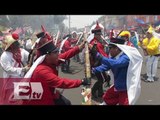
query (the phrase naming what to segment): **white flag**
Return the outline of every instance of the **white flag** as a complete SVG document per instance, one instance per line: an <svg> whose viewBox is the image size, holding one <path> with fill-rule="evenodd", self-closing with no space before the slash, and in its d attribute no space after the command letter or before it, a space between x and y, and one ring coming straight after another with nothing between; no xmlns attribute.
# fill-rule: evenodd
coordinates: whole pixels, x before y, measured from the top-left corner
<svg viewBox="0 0 160 120"><path fill-rule="evenodd" d="M142 66L143 58L137 49L133 47L125 45L119 45L117 44L118 47L128 56L130 60L127 73L127 91L129 103L129 105L134 105L138 99L140 95L141 91L141 82L140 78L141 70Z"/></svg>

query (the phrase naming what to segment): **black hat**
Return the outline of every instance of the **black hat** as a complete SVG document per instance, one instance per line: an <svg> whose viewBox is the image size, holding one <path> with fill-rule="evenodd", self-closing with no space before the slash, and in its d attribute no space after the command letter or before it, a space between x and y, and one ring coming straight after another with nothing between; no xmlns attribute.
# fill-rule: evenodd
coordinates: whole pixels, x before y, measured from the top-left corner
<svg viewBox="0 0 160 120"><path fill-rule="evenodd" d="M64 36L63 39L68 38L66 37L71 38L72 37L71 34L68 34Z"/></svg>
<svg viewBox="0 0 160 120"><path fill-rule="evenodd" d="M121 38L111 38L110 40L109 47L116 47L116 44L124 44L125 42L125 40Z"/></svg>
<svg viewBox="0 0 160 120"><path fill-rule="evenodd" d="M37 34L36 33L37 38L40 38L45 36L45 32L41 32Z"/></svg>
<svg viewBox="0 0 160 120"><path fill-rule="evenodd" d="M114 44L112 43L117 44L124 44L125 42L125 40L121 38L111 38L110 41L109 45L110 44Z"/></svg>
<svg viewBox="0 0 160 120"><path fill-rule="evenodd" d="M53 52L58 52L59 50L53 43L53 41L48 41L37 49L40 51L41 55L47 54Z"/></svg>
<svg viewBox="0 0 160 120"><path fill-rule="evenodd" d="M98 22L97 20L95 28L91 30L93 31L90 31L96 35L102 35L101 31L102 32L101 30L103 29L102 26L100 26Z"/></svg>
<svg viewBox="0 0 160 120"><path fill-rule="evenodd" d="M95 34L100 34L101 35L102 34L101 29L93 29L91 32Z"/></svg>

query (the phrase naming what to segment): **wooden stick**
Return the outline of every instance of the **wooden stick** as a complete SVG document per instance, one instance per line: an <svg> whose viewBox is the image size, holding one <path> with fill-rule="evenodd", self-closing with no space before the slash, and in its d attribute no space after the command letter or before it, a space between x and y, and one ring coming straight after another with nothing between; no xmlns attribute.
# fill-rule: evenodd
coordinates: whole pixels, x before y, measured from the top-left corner
<svg viewBox="0 0 160 120"><path fill-rule="evenodd" d="M88 42L85 43L85 76L89 81L87 82L91 82L91 68L90 64L89 49ZM88 86L84 86L82 89L82 94L83 98L82 105L91 105L92 104L91 99L91 87L89 84ZM87 39L87 33L85 28L84 35L84 39L86 42Z"/></svg>

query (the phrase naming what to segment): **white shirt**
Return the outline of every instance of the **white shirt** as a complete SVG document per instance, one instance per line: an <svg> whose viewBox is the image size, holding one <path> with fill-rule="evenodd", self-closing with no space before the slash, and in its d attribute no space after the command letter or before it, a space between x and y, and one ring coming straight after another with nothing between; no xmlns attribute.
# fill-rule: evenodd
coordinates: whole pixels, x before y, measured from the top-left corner
<svg viewBox="0 0 160 120"><path fill-rule="evenodd" d="M3 73L3 78L22 78L24 76L24 72L22 72L22 68L23 66L21 63L21 67L18 67L18 64L14 59L11 52L5 51L4 51L1 56L0 61L1 67L2 65ZM21 48L21 52L22 60L21 60L24 65L26 65L28 60L28 57L29 53L25 50Z"/></svg>

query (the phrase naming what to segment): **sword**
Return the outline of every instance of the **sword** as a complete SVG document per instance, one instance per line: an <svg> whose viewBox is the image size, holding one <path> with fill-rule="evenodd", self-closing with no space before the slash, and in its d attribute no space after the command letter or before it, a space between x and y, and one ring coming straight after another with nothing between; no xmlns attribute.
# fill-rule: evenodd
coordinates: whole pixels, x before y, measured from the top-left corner
<svg viewBox="0 0 160 120"><path fill-rule="evenodd" d="M82 33L79 38L76 44L77 45L78 45L83 36L84 33Z"/></svg>
<svg viewBox="0 0 160 120"><path fill-rule="evenodd" d="M58 31L56 36L55 43L55 47L57 44L60 33L60 31Z"/></svg>

